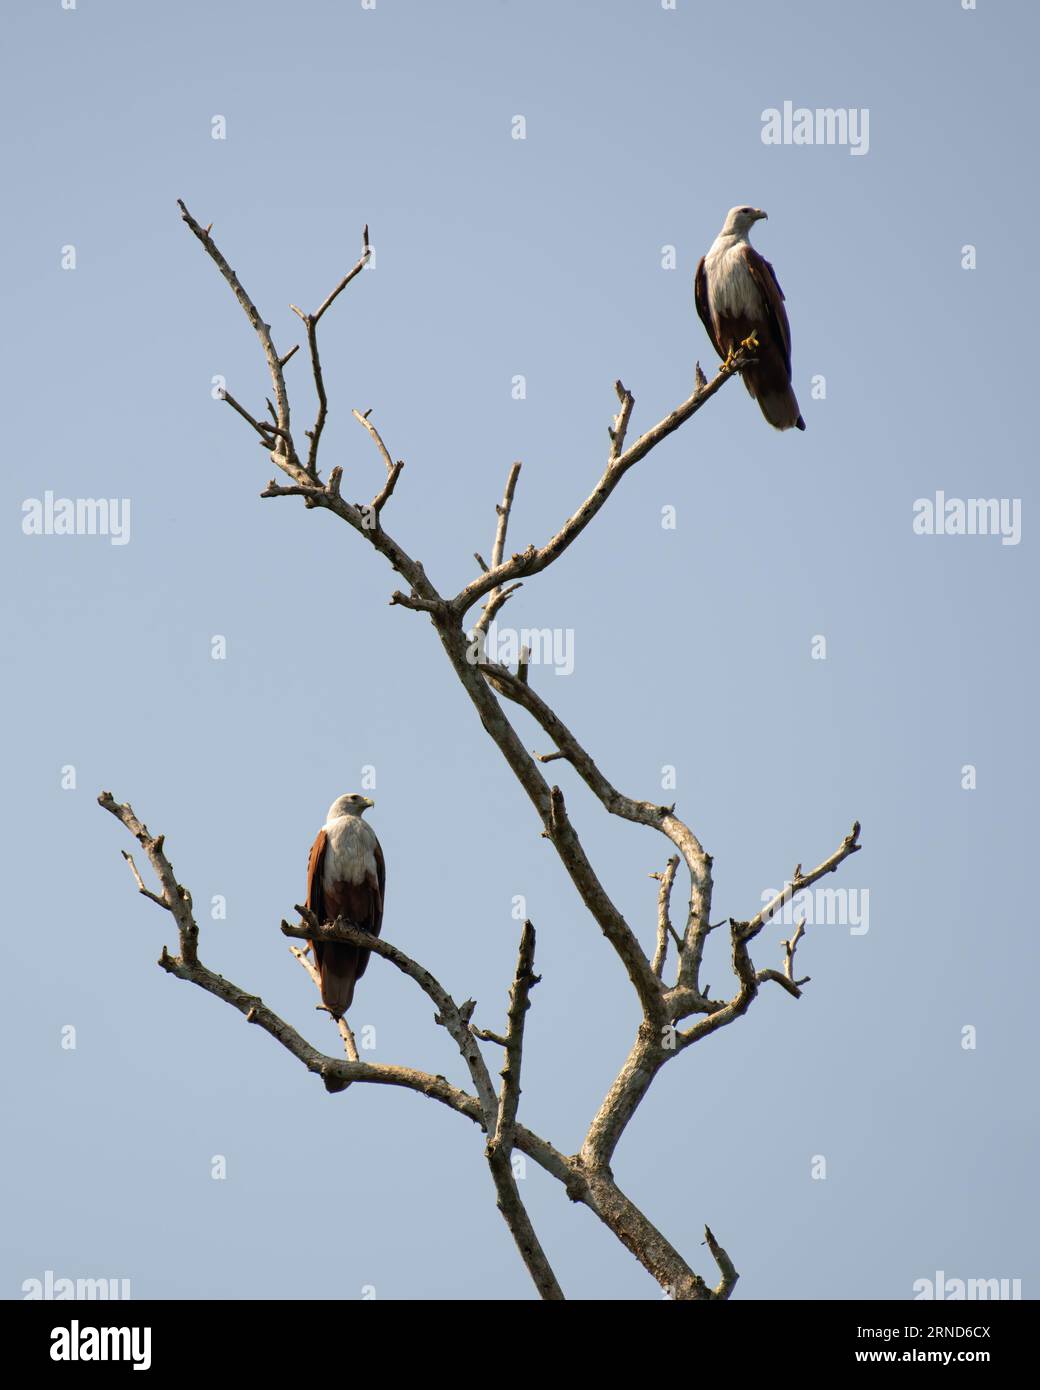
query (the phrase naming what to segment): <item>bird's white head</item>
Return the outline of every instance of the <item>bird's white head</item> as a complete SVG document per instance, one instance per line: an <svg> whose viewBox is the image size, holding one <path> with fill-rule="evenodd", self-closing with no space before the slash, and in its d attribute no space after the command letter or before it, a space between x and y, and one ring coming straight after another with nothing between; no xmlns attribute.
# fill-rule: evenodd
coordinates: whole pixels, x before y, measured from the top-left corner
<svg viewBox="0 0 1040 1390"><path fill-rule="evenodd" d="M748 232L755 222L767 218L767 213L763 210L745 205L732 208L728 212L721 235L728 236L746 237Z"/></svg>
<svg viewBox="0 0 1040 1390"><path fill-rule="evenodd" d="M374 806L374 800L356 793L339 796L330 806L327 816L327 824L342 817L355 816L361 816L365 810Z"/></svg>

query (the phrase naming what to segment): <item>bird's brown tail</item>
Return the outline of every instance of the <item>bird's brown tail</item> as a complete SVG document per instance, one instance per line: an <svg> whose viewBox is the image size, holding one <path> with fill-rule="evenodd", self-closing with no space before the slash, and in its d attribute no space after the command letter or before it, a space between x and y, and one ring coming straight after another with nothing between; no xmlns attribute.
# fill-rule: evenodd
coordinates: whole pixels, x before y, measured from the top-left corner
<svg viewBox="0 0 1040 1390"><path fill-rule="evenodd" d="M803 431L806 427L793 390L790 386L782 390L756 390L757 383L747 382L749 391L757 399L764 418L776 429L785 430L793 427Z"/></svg>
<svg viewBox="0 0 1040 1390"><path fill-rule="evenodd" d="M334 1018L339 1019L351 1005L358 973L358 948L349 945L325 942L322 946L319 968L322 1000Z"/></svg>

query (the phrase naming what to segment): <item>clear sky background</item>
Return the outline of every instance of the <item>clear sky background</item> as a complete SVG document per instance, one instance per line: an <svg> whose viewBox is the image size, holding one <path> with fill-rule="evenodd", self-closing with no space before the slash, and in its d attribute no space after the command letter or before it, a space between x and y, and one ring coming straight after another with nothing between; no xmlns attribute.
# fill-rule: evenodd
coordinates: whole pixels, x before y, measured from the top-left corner
<svg viewBox="0 0 1040 1390"><path fill-rule="evenodd" d="M638 1020L630 988L457 684L424 617L386 604L397 577L341 523L290 500L258 500L272 469L245 425L210 393L215 375L257 412L268 389L255 336L174 205L178 195L214 234L286 349L301 336L288 302L314 308L356 258L367 221L378 258L321 325L331 409L323 459L343 466L347 497L371 497L382 466L350 408L369 409L405 470L385 523L448 591L472 577L510 461L523 459L511 541L544 542L587 493L603 465L618 375L636 394L635 431L672 409L716 359L693 307L692 272L733 203L769 210L753 235L786 289L805 432L773 433L737 381L636 470L565 559L516 595L501 621L573 631L574 673L532 677L622 790L677 804L715 858L715 917L748 916L797 863L818 863L860 818L865 848L828 885L869 892L869 931L811 928L798 957L812 981L801 1002L768 987L747 1016L667 1067L617 1151L617 1180L706 1277L705 1221L734 1257L743 1298L911 1297L918 1278L1019 1278L1037 1296L1035 800L1036 102L1037 7L1025 0L726 4L660 0L230 3L22 2L5 16L3 613L7 708L4 754L4 1213L0 1291L15 1299L33 1276L130 1278L135 1297L530 1297L533 1291L498 1212L475 1126L411 1093L358 1085L338 1097L229 1007L155 968L173 923L136 893L120 853L131 839L94 801L107 787L158 831L201 913L201 956L333 1053L339 1043L277 927L304 893L307 851L331 801L376 768L374 824L389 863L384 936L421 960L490 1028L501 1028L518 935L511 902L522 894L538 931L539 985L529 1014L522 1119L571 1153L622 1061ZM659 1299L659 1289L595 1219L531 1165L522 1191L569 1296ZM553 765L591 856L645 943L652 943L661 837L608 819L564 764ZM354 1023L375 1026L379 1059L467 1078L414 985L376 959L359 989ZM47 492L131 499L131 540L23 535L22 504ZM913 534L913 503L936 492L1022 500L1022 540ZM764 145L761 113L784 104L869 109L870 150ZM303 354L287 369L301 424L314 408ZM707 982L730 992L725 941L713 939ZM758 965L780 964L779 925L758 941Z"/></svg>

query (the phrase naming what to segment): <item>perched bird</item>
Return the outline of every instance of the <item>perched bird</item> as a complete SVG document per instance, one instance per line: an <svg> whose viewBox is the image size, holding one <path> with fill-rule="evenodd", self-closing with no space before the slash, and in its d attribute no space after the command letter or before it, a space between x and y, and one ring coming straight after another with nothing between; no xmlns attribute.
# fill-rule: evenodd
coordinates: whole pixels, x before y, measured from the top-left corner
<svg viewBox="0 0 1040 1390"><path fill-rule="evenodd" d="M310 851L306 905L323 925L342 917L350 925L378 936L382 923L386 868L381 848L373 829L362 819L364 811L375 804L371 799L358 794L347 794L334 801ZM337 1021L352 1004L355 985L366 969L370 951L344 943L311 942L314 958L320 975L322 1001Z"/></svg>
<svg viewBox="0 0 1040 1390"><path fill-rule="evenodd" d="M698 264L695 279L696 309L718 354L727 364L740 346L752 350L757 360L741 372L749 394L756 399L766 420L777 429L806 428L791 386L791 353L790 330L783 294L771 264L750 245L747 234L755 222L768 216L764 211L746 206L731 208L719 236Z"/></svg>

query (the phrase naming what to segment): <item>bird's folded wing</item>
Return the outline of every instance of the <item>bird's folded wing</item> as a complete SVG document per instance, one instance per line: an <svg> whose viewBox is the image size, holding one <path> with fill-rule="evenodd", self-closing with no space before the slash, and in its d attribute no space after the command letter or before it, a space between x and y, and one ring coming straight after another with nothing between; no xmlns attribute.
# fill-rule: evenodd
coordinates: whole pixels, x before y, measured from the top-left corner
<svg viewBox="0 0 1040 1390"><path fill-rule="evenodd" d="M789 322L784 304L784 295L771 264L750 246L744 247L744 257L750 273L761 295L768 323L775 342L782 350L789 379L791 374L791 346Z"/></svg>

